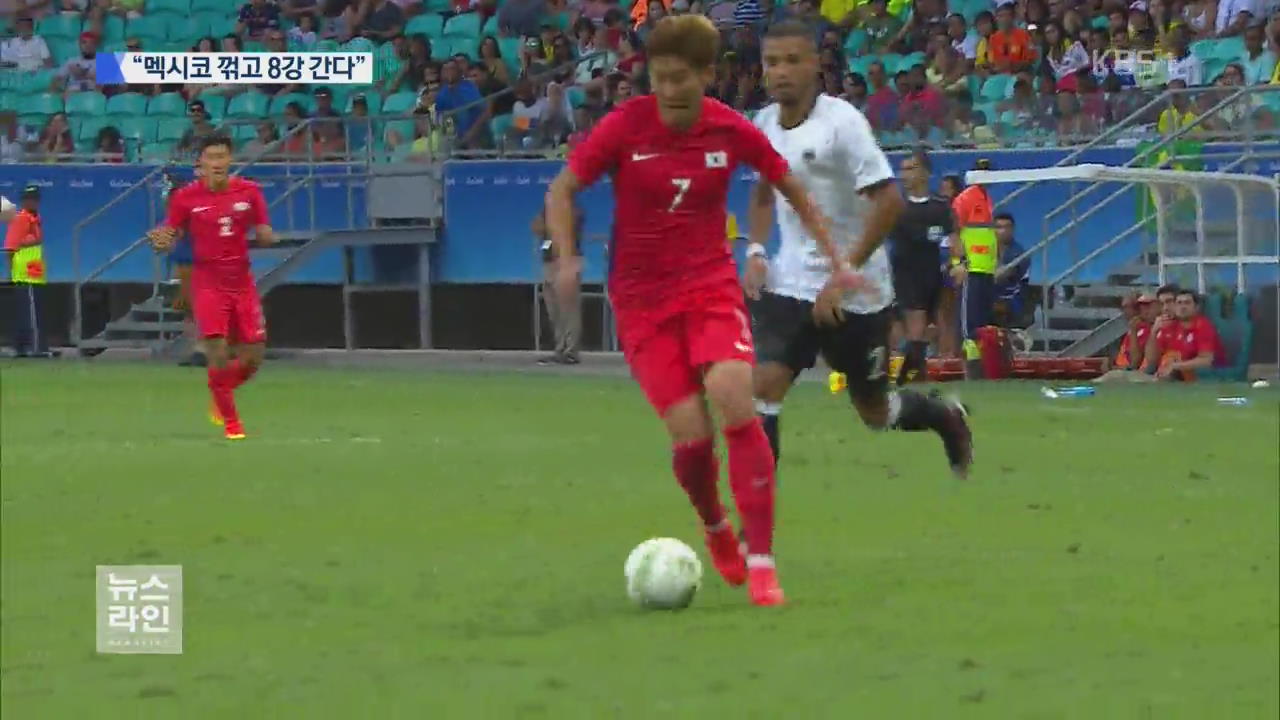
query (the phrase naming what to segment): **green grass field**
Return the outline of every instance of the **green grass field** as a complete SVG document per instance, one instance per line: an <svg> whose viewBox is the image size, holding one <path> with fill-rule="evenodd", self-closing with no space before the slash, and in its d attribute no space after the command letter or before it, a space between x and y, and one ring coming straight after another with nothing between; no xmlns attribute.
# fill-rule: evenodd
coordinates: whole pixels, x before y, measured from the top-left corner
<svg viewBox="0 0 1280 720"><path fill-rule="evenodd" d="M872 434L817 383L801 386L786 407L777 550L789 607L761 611L710 575L690 610L647 614L627 604L620 570L630 548L651 535L676 535L702 550L693 512L672 479L662 431L633 385L623 379L267 368L240 396L251 439L229 445L206 423L203 372L167 367L62 363L2 365L2 652L3 718L707 718L1276 718L1280 683L1278 394L1229 388L1107 387L1096 398L1049 401L1023 383L959 386L973 407L978 465L968 482L951 479L933 435ZM98 655L94 639L95 564L183 564L186 650L183 655ZM1218 407L1213 398L1224 392L1252 394L1249 407Z"/></svg>

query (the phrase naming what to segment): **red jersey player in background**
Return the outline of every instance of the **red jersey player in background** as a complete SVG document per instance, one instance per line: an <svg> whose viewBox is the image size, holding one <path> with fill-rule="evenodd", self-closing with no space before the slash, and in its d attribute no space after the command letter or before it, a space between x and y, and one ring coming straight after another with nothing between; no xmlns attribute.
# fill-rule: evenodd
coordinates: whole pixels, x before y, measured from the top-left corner
<svg viewBox="0 0 1280 720"><path fill-rule="evenodd" d="M234 403L233 391L253 376L263 359L266 336L264 316L250 267L248 233L252 229L259 246L273 243L273 233L269 224L266 203L259 184L229 175L233 144L226 135L212 135L201 140L197 170L198 180L173 193L165 222L148 234L152 245L157 251L170 251L180 230L187 230L195 257L190 281L194 315L208 360L208 385L214 402L211 417L216 424L223 424L227 439L243 439L245 434Z"/></svg>
<svg viewBox="0 0 1280 720"><path fill-rule="evenodd" d="M713 79L720 35L706 17L685 14L661 19L645 45L653 94L628 101L607 116L571 154L566 167L554 181L547 194L547 224L560 258L573 258L573 195L607 173L612 174L616 207L609 285L621 345L633 375L664 422L673 443L673 470L705 525L707 545L717 570L731 586L748 582L749 599L758 606L783 603L772 554L774 510L774 463L768 440L756 415L752 389L753 340L737 268L725 239L727 191L735 167L745 164L758 170L790 202L835 269L832 281L851 288L861 282L835 253L824 221L769 140L742 115L702 94ZM740 515L747 554L745 558L719 498L712 407L722 419L728 452L730 484ZM557 287L568 298L578 291L580 259L559 268Z"/></svg>
<svg viewBox="0 0 1280 720"><path fill-rule="evenodd" d="M1197 371L1226 365L1225 349L1212 321L1201 313L1199 299L1195 293L1181 288L1177 294L1175 304L1176 330L1161 348L1161 362L1156 375L1162 380L1191 382L1195 380Z"/></svg>

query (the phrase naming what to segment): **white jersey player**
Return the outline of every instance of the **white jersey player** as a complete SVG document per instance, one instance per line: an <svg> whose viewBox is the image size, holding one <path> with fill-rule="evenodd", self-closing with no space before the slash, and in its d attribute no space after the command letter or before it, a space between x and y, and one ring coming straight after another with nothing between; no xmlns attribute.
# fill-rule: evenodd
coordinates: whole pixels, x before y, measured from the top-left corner
<svg viewBox="0 0 1280 720"><path fill-rule="evenodd" d="M787 21L771 26L765 37L763 57L766 82L776 102L757 113L756 122L810 193L820 211L829 219L833 241L841 242L855 276L852 282L845 272L835 273L785 203L776 204L772 188L763 183L754 187L749 214L751 242L745 284L752 302L752 321L757 353L755 388L757 403L777 459L780 455L778 428L782 402L798 373L814 366L819 352L833 369L846 375L850 399L866 426L909 431L933 430L941 436L952 471L965 476L972 459L972 443L964 409L959 403L906 390L890 394L887 370L888 344L893 298L893 275L883 243L905 205L888 161L875 139L866 118L848 102L821 94L817 86L819 71L814 29L800 21ZM775 204L782 246L771 264L765 256L764 243L771 233Z"/></svg>

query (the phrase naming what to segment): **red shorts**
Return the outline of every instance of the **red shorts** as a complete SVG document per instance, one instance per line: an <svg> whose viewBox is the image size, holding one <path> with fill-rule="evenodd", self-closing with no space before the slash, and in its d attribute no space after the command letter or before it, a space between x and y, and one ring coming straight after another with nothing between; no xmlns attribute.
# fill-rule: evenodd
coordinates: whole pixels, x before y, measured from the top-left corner
<svg viewBox="0 0 1280 720"><path fill-rule="evenodd" d="M256 287L249 285L239 289L233 289L215 286L194 286L192 291L196 324L201 338L222 337L232 344L258 344L266 341L265 320Z"/></svg>
<svg viewBox="0 0 1280 720"><path fill-rule="evenodd" d="M754 349L749 319L740 288L735 285L730 292L713 292L697 299L697 304L655 318L643 311L619 312L617 318L619 340L632 374L659 415L664 415L672 405L702 391L703 375L708 366L718 362L738 360L754 363Z"/></svg>

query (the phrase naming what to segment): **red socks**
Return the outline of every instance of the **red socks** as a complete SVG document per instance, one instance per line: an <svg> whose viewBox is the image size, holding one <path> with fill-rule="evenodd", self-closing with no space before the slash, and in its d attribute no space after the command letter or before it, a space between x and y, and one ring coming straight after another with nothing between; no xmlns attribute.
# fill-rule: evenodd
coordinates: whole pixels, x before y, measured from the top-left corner
<svg viewBox="0 0 1280 720"><path fill-rule="evenodd" d="M211 365L207 368L208 384L215 406L224 422L230 425L239 421L237 412L233 397L234 388L239 384L239 370L233 366L222 368L216 368Z"/></svg>
<svg viewBox="0 0 1280 720"><path fill-rule="evenodd" d="M237 357L230 360L227 368L229 375L233 382L232 389L237 388L253 377L257 370L257 366L242 364Z"/></svg>
<svg viewBox="0 0 1280 720"><path fill-rule="evenodd" d="M743 526L742 534L747 546L747 556L768 556L772 555L772 541L774 528L775 474L774 461L768 438L759 419L755 419L724 431L728 449L730 484Z"/></svg>
<svg viewBox="0 0 1280 720"><path fill-rule="evenodd" d="M673 470L678 481L689 497L704 525L709 528L723 523L725 519L725 512L718 495L719 469L712 438L679 445L673 447Z"/></svg>

